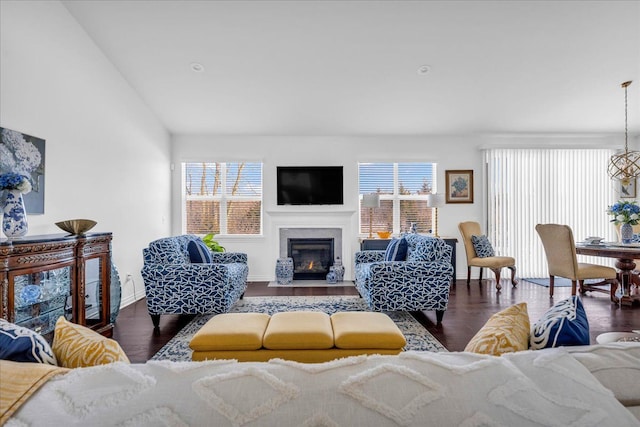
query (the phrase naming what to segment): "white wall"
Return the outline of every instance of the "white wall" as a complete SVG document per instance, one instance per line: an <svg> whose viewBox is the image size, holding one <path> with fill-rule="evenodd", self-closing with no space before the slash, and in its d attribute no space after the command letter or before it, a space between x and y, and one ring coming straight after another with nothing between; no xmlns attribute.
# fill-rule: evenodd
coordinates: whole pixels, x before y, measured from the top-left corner
<svg viewBox="0 0 640 427"><path fill-rule="evenodd" d="M353 279L353 255L359 246L358 219L357 163L371 161L428 161L438 163L436 190L443 193L445 182L445 169L474 169L474 204L447 204L439 210L439 232L441 236L461 239L457 228L458 222L473 220L485 223L484 185L482 148L503 146L546 147L590 147L619 146L617 136L593 135L508 135L486 136L381 136L361 137L339 136L334 137L286 136L233 136L173 135L172 140L172 161L175 165L172 180L172 230L174 235L182 232L180 163L191 161L263 161L264 209L263 236L247 237L217 236L218 240L229 250L245 251L249 257L249 280L274 280L275 261L278 257L278 227L288 225L296 227L329 227L346 222L343 232L344 260L346 268L345 279ZM344 165L345 205L341 207L276 206L275 174L277 165ZM458 242L457 249L457 278L466 278L466 259L462 242ZM474 277L479 273L475 268Z"/></svg>
<svg viewBox="0 0 640 427"><path fill-rule="evenodd" d="M150 240L170 234L170 139L168 133L139 97L60 3L49 1L14 2L3 0L0 4L0 126L46 139L46 187L44 215L29 215L29 235L62 233L53 223L64 219L89 218L99 222L93 231L113 231L113 259L123 283L123 301L125 305L134 299L134 282L137 298L144 296L144 288L140 274L142 263L142 249ZM133 280L125 283L127 273L131 273Z"/></svg>
<svg viewBox="0 0 640 427"><path fill-rule="evenodd" d="M430 136L322 137L195 136L180 135L172 137L173 145L172 161L176 164L173 176L172 230L175 235L181 232L181 200L180 163L188 161L263 161L264 209L263 236L249 237L217 236L226 249L246 252L249 256L249 280L274 280L275 261L278 257L278 228L287 226L302 227L330 227L343 224L343 258L346 268L345 279L353 279L353 253L359 249L357 166L358 162L377 161L429 161L438 163L437 190L444 191L445 169L474 169L476 200L474 204L449 204L439 210L439 235L458 237L457 223L464 220L482 220L482 190L481 153L478 149L479 139L472 137ZM277 165L344 165L345 205L340 207L277 206L275 176ZM458 275L466 264L461 243L458 247Z"/></svg>

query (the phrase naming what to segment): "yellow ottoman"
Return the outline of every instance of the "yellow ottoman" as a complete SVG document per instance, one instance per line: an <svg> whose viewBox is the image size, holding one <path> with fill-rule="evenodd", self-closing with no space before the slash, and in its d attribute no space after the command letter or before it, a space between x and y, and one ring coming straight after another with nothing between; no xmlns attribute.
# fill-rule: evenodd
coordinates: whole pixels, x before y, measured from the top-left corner
<svg viewBox="0 0 640 427"><path fill-rule="evenodd" d="M300 311L277 313L270 317L266 314L256 313L235 313L219 314L211 319L195 334L190 343L193 350L192 360L197 361L209 359L235 359L239 361L266 361L277 358L307 363L317 363L350 356L368 354L399 354L407 342L397 326L386 314L367 312L339 312L330 316L322 312Z"/></svg>
<svg viewBox="0 0 640 427"><path fill-rule="evenodd" d="M294 312L282 312L273 314L263 338L263 347L272 350L329 349L334 347L334 338L330 316L323 312L303 311L298 311Z"/></svg>
<svg viewBox="0 0 640 427"><path fill-rule="evenodd" d="M397 350L399 353L406 344L406 339L396 324L386 314L377 312L339 312L331 315L331 320L334 336L335 347L343 349L374 349Z"/></svg>
<svg viewBox="0 0 640 427"><path fill-rule="evenodd" d="M270 315L262 313L227 313L214 316L192 337L189 346L193 351L192 360L204 360L210 358L208 353L231 351L254 351L262 348L262 342L264 333L270 320Z"/></svg>

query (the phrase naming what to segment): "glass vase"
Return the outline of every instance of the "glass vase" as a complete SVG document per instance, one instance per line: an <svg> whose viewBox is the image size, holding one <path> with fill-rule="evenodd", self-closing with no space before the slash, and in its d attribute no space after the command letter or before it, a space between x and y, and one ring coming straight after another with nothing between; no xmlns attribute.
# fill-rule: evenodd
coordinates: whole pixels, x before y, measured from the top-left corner
<svg viewBox="0 0 640 427"><path fill-rule="evenodd" d="M28 225L26 212L23 198L21 192L17 190L7 190L4 200L3 208L2 231L8 239L20 238L26 235L28 231Z"/></svg>

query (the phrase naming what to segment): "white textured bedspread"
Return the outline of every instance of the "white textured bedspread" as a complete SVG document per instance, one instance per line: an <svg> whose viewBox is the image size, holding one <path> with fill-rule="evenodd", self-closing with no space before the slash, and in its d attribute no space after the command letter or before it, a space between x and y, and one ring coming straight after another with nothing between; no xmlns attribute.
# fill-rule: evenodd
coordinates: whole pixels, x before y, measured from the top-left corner
<svg viewBox="0 0 640 427"><path fill-rule="evenodd" d="M605 388L586 367L561 348L541 351L531 351L495 357L463 353L406 352L398 356L359 356L322 364L302 364L277 360L266 363L236 363L232 361L180 362L159 361L131 365L120 363L76 370L51 380L26 402L6 426L317 426L561 426L640 426L640 422L615 399L612 392Z"/></svg>

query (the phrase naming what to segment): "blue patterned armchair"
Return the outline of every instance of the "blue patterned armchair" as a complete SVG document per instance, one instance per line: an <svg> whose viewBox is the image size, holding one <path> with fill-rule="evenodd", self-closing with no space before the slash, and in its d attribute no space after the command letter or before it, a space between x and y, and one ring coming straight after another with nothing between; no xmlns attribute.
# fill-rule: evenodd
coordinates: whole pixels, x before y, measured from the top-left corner
<svg viewBox="0 0 640 427"><path fill-rule="evenodd" d="M187 247L189 242L200 237L189 235L182 235L173 237L161 238L150 243L148 248L143 249L144 264L141 272L145 286L148 311L151 316L154 327L158 327L160 314L187 314L220 313L228 312L232 305L243 296L246 289L248 272L247 255L243 253L211 253L213 263L191 263Z"/></svg>
<svg viewBox="0 0 640 427"><path fill-rule="evenodd" d="M360 251L355 254L355 266L356 288L370 308L375 311L411 311L436 310L437 324L441 322L448 303L450 287L453 277L453 267L451 263L451 247L441 239L417 234L407 234L408 250L406 261L384 261L384 251Z"/></svg>

